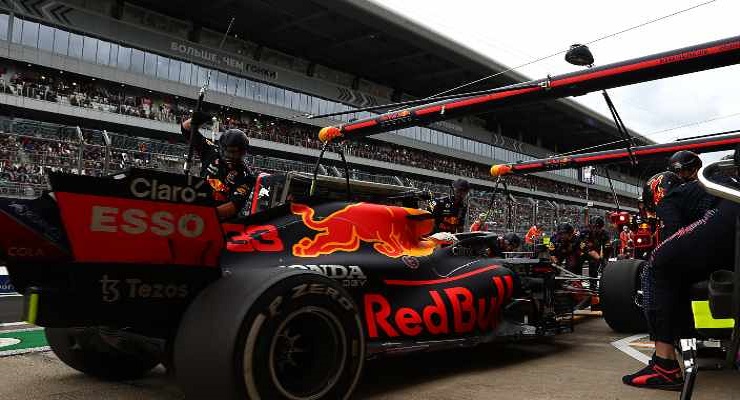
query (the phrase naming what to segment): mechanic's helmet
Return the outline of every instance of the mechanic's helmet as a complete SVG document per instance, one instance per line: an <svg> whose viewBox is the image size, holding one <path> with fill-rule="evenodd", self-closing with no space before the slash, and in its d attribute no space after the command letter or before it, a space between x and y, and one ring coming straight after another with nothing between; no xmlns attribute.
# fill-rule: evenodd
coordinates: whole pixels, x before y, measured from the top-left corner
<svg viewBox="0 0 740 400"><path fill-rule="evenodd" d="M675 173L679 173L680 171L691 170L699 169L702 165L702 161L696 153L689 151L685 150L681 150L673 154L669 159L668 166L668 170Z"/></svg>
<svg viewBox="0 0 740 400"><path fill-rule="evenodd" d="M595 215L597 216L591 216L589 220L589 224L591 227L598 228L598 229L603 228L605 224L604 220L605 219L601 216Z"/></svg>
<svg viewBox="0 0 740 400"><path fill-rule="evenodd" d="M565 234L570 233L572 234L575 230L572 224L565 222L566 223L562 223L557 226L557 233L560 234Z"/></svg>
<svg viewBox="0 0 740 400"><path fill-rule="evenodd" d="M244 157L248 152L249 142L247 135L242 130L236 129L230 129L223 133L219 139L220 154L222 159L230 165L240 165Z"/></svg>
<svg viewBox="0 0 740 400"><path fill-rule="evenodd" d="M521 241L520 237L516 234L512 232L504 235L503 238L504 242L512 248L514 248L514 249L519 247L521 243Z"/></svg>
<svg viewBox="0 0 740 400"><path fill-rule="evenodd" d="M681 179L677 174L667 171L656 174L650 178L643 187L643 193L642 197L644 206L647 211L654 212L656 207L670 190L682 184Z"/></svg>

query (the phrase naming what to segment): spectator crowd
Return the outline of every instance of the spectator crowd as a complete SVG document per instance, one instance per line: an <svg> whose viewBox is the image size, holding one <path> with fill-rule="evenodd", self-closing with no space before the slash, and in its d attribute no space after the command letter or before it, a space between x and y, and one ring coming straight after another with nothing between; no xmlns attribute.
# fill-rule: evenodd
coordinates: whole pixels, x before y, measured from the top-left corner
<svg viewBox="0 0 740 400"><path fill-rule="evenodd" d="M0 66L0 88L3 92L37 99L177 124L189 115L194 105L193 100L99 80L74 74L6 61L6 66ZM349 155L456 175L469 178L490 179L488 166L478 163L372 139L364 139L348 143L347 150ZM218 116L224 126L244 129L250 137L317 149L323 144L317 139L316 127L291 121L224 107L208 105L207 111ZM182 154L182 148L166 141L148 140L138 143L136 138L120 136L121 142L112 146L128 150L111 154L112 162L118 165L171 169ZM102 170L103 145L85 146L83 166L75 165L70 159L75 152L76 145L64 141L44 144L47 148L36 149L37 143L30 139L25 139L19 144L25 153L41 153L46 155L43 161L55 168L82 169L83 173L95 174ZM509 185L530 190L581 198L586 198L586 188L530 175L526 176L511 176L507 178ZM12 163L3 167L4 177L15 182L38 181L37 174L25 164ZM589 200L613 203L613 195L602 191L592 189L588 194ZM636 200L620 196L620 204L636 205ZM16 145L11 143L3 143L3 148Z"/></svg>

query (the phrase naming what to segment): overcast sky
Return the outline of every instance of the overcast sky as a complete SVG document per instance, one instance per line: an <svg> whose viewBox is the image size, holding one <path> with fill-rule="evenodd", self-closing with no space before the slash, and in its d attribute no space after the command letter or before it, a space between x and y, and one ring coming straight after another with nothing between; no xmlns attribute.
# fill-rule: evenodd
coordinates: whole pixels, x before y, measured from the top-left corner
<svg viewBox="0 0 740 400"><path fill-rule="evenodd" d="M389 8L481 53L511 68L567 48L574 43L584 43L707 1L703 0L624 0L613 2L586 0L527 0L505 1L475 0L370 0ZM626 126L658 142L672 141L679 138L740 128L740 65L722 68L609 90ZM740 35L740 0L717 0L711 3L669 18L590 45L597 66L715 40ZM555 75L580 69L565 62L561 54L550 59L516 70L533 79L545 77L549 73ZM599 92L573 99L607 116L608 110ZM677 129L681 126L707 121L712 121Z"/></svg>

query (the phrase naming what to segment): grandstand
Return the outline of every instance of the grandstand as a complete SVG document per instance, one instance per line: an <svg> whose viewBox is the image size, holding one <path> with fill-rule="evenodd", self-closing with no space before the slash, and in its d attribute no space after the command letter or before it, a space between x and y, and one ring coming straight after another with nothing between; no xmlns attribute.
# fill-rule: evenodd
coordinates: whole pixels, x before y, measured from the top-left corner
<svg viewBox="0 0 740 400"><path fill-rule="evenodd" d="M47 168L92 175L107 174L132 166L178 171L186 151L177 125L194 108L197 87L203 84L209 68L214 71L205 109L219 116L223 126L242 127L252 139L254 168L271 172L291 170L308 171L319 150L316 127L368 116L360 111L336 120L307 120L298 114L353 110L361 106L419 97L504 69L500 65L373 4L349 0L288 2L218 1L210 7L214 15L182 15L189 2L104 1L67 3L53 12L41 12L48 1L40 1L37 7L23 7L13 1L0 4L0 99L2 110L0 146L0 186L5 194L29 196L44 188ZM525 160L575 148L613 141L619 135L606 118L565 99L384 134L346 146L354 178L384 179L441 193L456 176L468 177L476 190L471 214L488 207L487 191L494 185L488 178L488 168L492 162ZM511 196L496 205L496 224L518 230L538 220L550 225L563 220L580 221L585 204L607 210L613 202L606 179L599 177L592 187L580 182L578 170L566 170L510 179ZM625 170L610 170L622 205L635 206L640 180ZM216 48L224 28L212 22L232 13L252 16L248 23L237 23L237 36L228 38L223 51ZM488 84L499 85L524 80L521 76L509 72ZM336 157L330 156L324 173L341 176Z"/></svg>
<svg viewBox="0 0 740 400"><path fill-rule="evenodd" d="M0 118L0 196L24 198L37 197L48 188L45 177L52 171L57 171L94 176L102 176L122 171L130 167L147 168L180 173L188 147L181 144L171 144L155 140L109 132L19 119L13 120ZM543 226L553 226L559 221L579 221L582 213L582 207L527 197L511 195L503 198L499 196L494 203L493 214L489 219L491 230L509 230L524 231L536 221ZM416 180L401 176L379 175L352 168L350 178L374 182L410 186L439 196L446 195L449 187L432 182ZM259 155L249 155L249 164L256 170L269 173L282 173L293 171L312 173L315 166L304 162ZM470 197L469 220L489 209L491 193L484 190L474 190ZM328 169L321 165L321 174L343 177L343 172L334 165ZM197 171L200 166L197 157L192 170Z"/></svg>

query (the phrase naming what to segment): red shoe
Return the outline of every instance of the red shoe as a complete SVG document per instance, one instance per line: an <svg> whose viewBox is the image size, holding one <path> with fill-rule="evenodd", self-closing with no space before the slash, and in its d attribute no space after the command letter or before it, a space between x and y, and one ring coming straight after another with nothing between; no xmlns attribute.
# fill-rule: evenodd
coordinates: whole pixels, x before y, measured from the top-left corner
<svg viewBox="0 0 740 400"><path fill-rule="evenodd" d="M684 382L680 366L676 360L659 360L657 363L655 355L648 365L634 374L622 376L623 383L631 386L643 388L667 390L680 391ZM658 365L660 362L663 366Z"/></svg>

